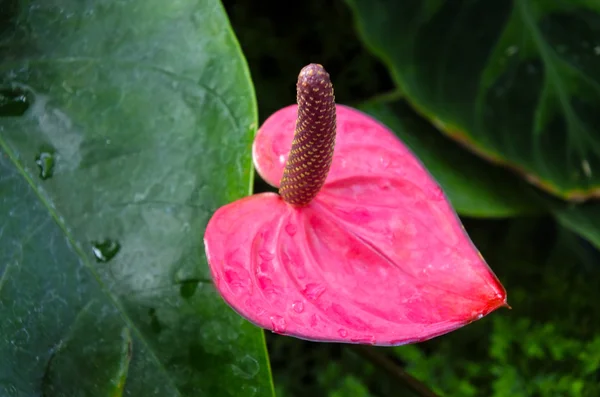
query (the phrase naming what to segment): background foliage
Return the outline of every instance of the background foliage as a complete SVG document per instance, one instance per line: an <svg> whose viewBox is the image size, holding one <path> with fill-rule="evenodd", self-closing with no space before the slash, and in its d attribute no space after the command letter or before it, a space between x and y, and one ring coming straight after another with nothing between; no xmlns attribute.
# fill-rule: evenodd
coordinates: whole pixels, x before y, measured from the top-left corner
<svg viewBox="0 0 600 397"><path fill-rule="evenodd" d="M512 160L492 158L463 138L465 113L481 111L467 95L485 88L490 111L500 112L497 120L483 120L477 133L488 135L516 157L535 154L535 150L525 145L524 136L536 132L513 129L532 117L521 105L543 94L543 84L550 88L548 102L562 85L569 86L569 98L576 103L582 93L566 81L583 77L582 90L591 90L590 105L597 108L600 79L600 58L592 45L600 44L599 14L592 3L541 1L507 2L503 1L448 2L434 1L348 1L306 2L299 6L274 2L224 1L250 66L257 93L261 121L276 109L294 102L293 84L298 70L308 62L321 62L332 75L337 101L363 109L389 126L410 146L445 189L476 245L507 288L512 310L503 310L450 334L418 345L373 349L444 396L594 396L600 394L600 332L598 301L600 205L591 199L585 203L564 201L558 192L531 184L521 171L499 165ZM414 395L395 372L352 347L319 345L267 334L277 394L281 396L379 396ZM591 190L575 141L588 138L585 154L597 159L596 142L600 140L599 124L579 113L568 114L570 104L543 107L542 111L555 111L561 117L577 117L583 130L568 130L576 157L570 156L560 129L543 129L551 142L542 140L542 161L558 163L562 150L571 164L554 164L559 175L575 175L571 182ZM532 63L545 83L534 87L520 73ZM496 85L479 81L482 70L492 70L499 76ZM532 29L549 33L532 44ZM562 70L572 68L582 67L577 77ZM593 175L600 175L600 166L589 164ZM269 189L257 180L255 190Z"/></svg>
<svg viewBox="0 0 600 397"><path fill-rule="evenodd" d="M428 396L426 388L441 396L600 396L600 222L599 184L600 172L600 5L592 0L454 1L426 0L341 0L290 2L238 0L183 0L171 3L154 0L0 0L0 396L238 396ZM332 76L338 102L357 107L382 121L410 146L444 188L476 245L507 289L512 310L502 310L447 335L419 344L386 349L312 343L267 333L267 353L262 332L239 317L222 302L210 284L201 242L206 221L216 207L247 194L253 180L255 192L270 189L251 171L249 146L256 127L275 110L294 102L297 72L310 61L323 64Z"/></svg>

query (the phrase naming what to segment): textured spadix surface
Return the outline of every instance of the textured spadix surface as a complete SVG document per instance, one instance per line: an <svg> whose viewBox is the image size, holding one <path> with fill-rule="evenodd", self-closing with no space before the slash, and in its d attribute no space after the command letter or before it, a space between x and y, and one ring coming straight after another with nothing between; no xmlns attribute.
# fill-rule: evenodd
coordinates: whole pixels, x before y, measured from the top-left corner
<svg viewBox="0 0 600 397"><path fill-rule="evenodd" d="M259 194L234 202L219 209L209 222L205 236L207 256L215 283L222 296L237 312L257 325L277 332L311 340L394 345L420 341L448 332L479 318L506 304L506 292L472 244L441 189L411 152L385 127L365 114L348 107L337 105L337 138L332 164L325 184L314 200L304 207L291 206L275 193ZM258 131L253 148L255 166L262 177L273 186L279 185L292 142L298 107L294 105L280 110L270 117Z"/></svg>

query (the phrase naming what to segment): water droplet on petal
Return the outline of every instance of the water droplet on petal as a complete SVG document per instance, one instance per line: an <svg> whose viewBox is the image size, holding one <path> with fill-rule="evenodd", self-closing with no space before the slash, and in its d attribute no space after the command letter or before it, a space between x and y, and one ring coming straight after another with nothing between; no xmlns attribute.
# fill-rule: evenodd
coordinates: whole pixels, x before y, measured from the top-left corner
<svg viewBox="0 0 600 397"><path fill-rule="evenodd" d="M382 178L378 183L379 188L384 191L388 191L391 187L391 182L386 178Z"/></svg>
<svg viewBox="0 0 600 397"><path fill-rule="evenodd" d="M311 284L307 284L303 291L303 294L310 300L316 300L325 292L326 288L326 287L320 284L314 283L309 283Z"/></svg>
<svg viewBox="0 0 600 397"><path fill-rule="evenodd" d="M276 315L270 317L273 332L276 333L284 333L286 329L287 325L285 320L283 317Z"/></svg>
<svg viewBox="0 0 600 397"><path fill-rule="evenodd" d="M270 252L266 250L260 250L259 252L259 256L264 260L268 261L273 259L274 257L274 255Z"/></svg>
<svg viewBox="0 0 600 397"><path fill-rule="evenodd" d="M381 155L379 159L380 164L382 167L382 168L386 169L389 167L390 163L390 161L388 157Z"/></svg>
<svg viewBox="0 0 600 397"><path fill-rule="evenodd" d="M40 171L39 175L42 180L45 180L52 177L54 169L55 159L53 153L49 151L44 151L36 156L35 161Z"/></svg>
<svg viewBox="0 0 600 397"><path fill-rule="evenodd" d="M430 194L431 199L437 201L443 200L444 198L444 193L442 189L439 185L434 185L436 186L432 187Z"/></svg>
<svg viewBox="0 0 600 397"><path fill-rule="evenodd" d="M304 306L303 302L299 301L295 301L292 305L292 309L297 313L302 313L304 310Z"/></svg>
<svg viewBox="0 0 600 397"><path fill-rule="evenodd" d="M101 242L92 242L92 251L98 262L107 262L116 256L122 246L116 240L106 239Z"/></svg>
<svg viewBox="0 0 600 397"><path fill-rule="evenodd" d="M310 322L311 327L315 328L318 324L318 319L316 315L314 313L311 317Z"/></svg>
<svg viewBox="0 0 600 397"><path fill-rule="evenodd" d="M2 88L0 91L0 117L17 117L23 115L31 105L32 101L32 96L27 92L22 89L16 88Z"/></svg>
<svg viewBox="0 0 600 397"><path fill-rule="evenodd" d="M348 334L347 330L346 330L342 328L338 330L338 334L341 336L339 337L346 338Z"/></svg>
<svg viewBox="0 0 600 397"><path fill-rule="evenodd" d="M286 231L288 235L293 236L296 234L297 230L297 229L296 225L290 223L285 226L285 231Z"/></svg>
<svg viewBox="0 0 600 397"><path fill-rule="evenodd" d="M238 268L237 271L232 269L228 269L224 271L223 275L224 275L223 279L230 287L232 292L237 295L251 291L251 283L246 271Z"/></svg>

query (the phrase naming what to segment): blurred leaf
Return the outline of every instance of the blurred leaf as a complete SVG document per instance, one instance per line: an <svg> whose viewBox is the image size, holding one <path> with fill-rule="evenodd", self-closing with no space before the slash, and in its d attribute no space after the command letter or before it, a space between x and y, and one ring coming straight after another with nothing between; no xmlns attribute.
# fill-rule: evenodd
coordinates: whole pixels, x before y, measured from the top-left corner
<svg viewBox="0 0 600 397"><path fill-rule="evenodd" d="M264 120L277 110L296 102L295 84L300 69L310 62L316 62L322 64L331 76L335 88L336 100L340 103L352 105L378 93L392 88L393 84L384 66L361 44L353 27L351 13L343 0L290 2L275 0L222 0L225 6L250 67L257 95L260 121Z"/></svg>
<svg viewBox="0 0 600 397"><path fill-rule="evenodd" d="M84 2L69 0L2 1L0 32L0 319L0 395L38 395L61 396L94 395L165 396L267 396L273 394L262 331L240 318L221 300L210 283L202 245L205 224L216 207L249 193L252 176L250 149L257 120L256 105L248 71L220 3L213 0L167 2L154 0Z"/></svg>
<svg viewBox="0 0 600 397"><path fill-rule="evenodd" d="M363 40L389 67L398 86L412 105L450 136L468 146L475 152L495 162L506 164L524 174L528 180L556 195L573 200L600 195L600 114L597 110L600 106L600 2L587 0L528 0L516 1L492 0L461 1L419 0L346 0L352 9Z"/></svg>
<svg viewBox="0 0 600 397"><path fill-rule="evenodd" d="M548 200L553 213L561 224L565 227L577 233L582 236L594 245L598 249L600 249L600 203L596 202L592 202L578 205L563 203L558 204L554 201Z"/></svg>
<svg viewBox="0 0 600 397"><path fill-rule="evenodd" d="M512 173L487 163L464 149L454 142L440 134L425 121L416 116L402 101L374 101L363 104L359 108L382 122L398 135L401 140L409 146L443 188L458 214L475 217L506 217L537 212L539 208L527 191L527 187Z"/></svg>

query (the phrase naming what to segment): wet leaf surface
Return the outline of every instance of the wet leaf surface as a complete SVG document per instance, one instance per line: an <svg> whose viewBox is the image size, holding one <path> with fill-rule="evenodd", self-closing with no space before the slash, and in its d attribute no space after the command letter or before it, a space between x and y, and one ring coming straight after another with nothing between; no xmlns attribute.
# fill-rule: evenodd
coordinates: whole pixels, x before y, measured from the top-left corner
<svg viewBox="0 0 600 397"><path fill-rule="evenodd" d="M170 2L134 0L92 3L57 0L49 1L12 1L6 6L0 35L0 251L0 395L76 395L155 396L272 396L272 387L262 331L243 320L223 303L210 282L201 239L210 214L222 204L248 194L251 178L250 146L257 119L255 101L248 72L220 3L211 0Z"/></svg>

